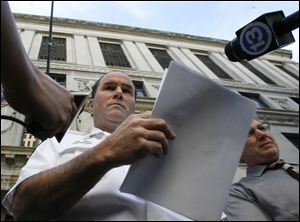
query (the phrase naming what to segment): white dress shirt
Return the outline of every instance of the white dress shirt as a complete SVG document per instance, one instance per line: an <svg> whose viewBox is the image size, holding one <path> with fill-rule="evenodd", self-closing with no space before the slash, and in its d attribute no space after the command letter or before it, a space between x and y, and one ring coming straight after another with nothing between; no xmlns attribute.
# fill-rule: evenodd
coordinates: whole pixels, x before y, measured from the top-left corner
<svg viewBox="0 0 300 222"><path fill-rule="evenodd" d="M120 192L119 189L129 169L129 165L111 169L106 173L94 187L88 192L68 211L56 220L95 220L147 220L190 220L190 219L158 205L130 194ZM88 135L81 132L72 131L68 131L60 144L54 137L43 142L34 152L26 164L22 169L18 179L16 183L13 187L6 195L3 200L3 205L11 215L11 208L12 198L15 190L18 185L27 178L45 170L50 169L66 162L74 158L89 149L95 146L103 140L110 134L94 127Z"/></svg>

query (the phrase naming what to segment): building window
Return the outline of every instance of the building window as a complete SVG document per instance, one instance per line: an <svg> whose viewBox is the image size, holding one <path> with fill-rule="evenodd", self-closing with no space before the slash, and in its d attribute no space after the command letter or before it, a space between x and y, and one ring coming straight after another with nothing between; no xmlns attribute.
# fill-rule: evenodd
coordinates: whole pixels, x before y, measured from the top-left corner
<svg viewBox="0 0 300 222"><path fill-rule="evenodd" d="M167 50L163 49L149 48L149 49L153 55L156 59L163 69L169 68L168 67L170 62L173 60L168 53Z"/></svg>
<svg viewBox="0 0 300 222"><path fill-rule="evenodd" d="M141 81L133 81L133 83L135 87L135 96L138 97L145 97L147 96L145 92L143 82Z"/></svg>
<svg viewBox="0 0 300 222"><path fill-rule="evenodd" d="M50 73L50 77L56 81L56 82L65 87L66 87L66 75L62 74L56 74Z"/></svg>
<svg viewBox="0 0 300 222"><path fill-rule="evenodd" d="M266 83L274 85L279 85L277 84L269 78L254 67L249 63L245 61L244 61L239 62L243 65L253 73L261 79Z"/></svg>
<svg viewBox="0 0 300 222"><path fill-rule="evenodd" d="M299 77L295 74L291 72L283 66L281 65L274 65L289 75L295 79L297 79L299 82Z"/></svg>
<svg viewBox="0 0 300 222"><path fill-rule="evenodd" d="M100 46L104 59L107 66L127 67L131 68L130 64L124 53L120 44L108 43L99 42Z"/></svg>
<svg viewBox="0 0 300 222"><path fill-rule="evenodd" d="M59 38L53 37L52 42L52 46L50 47L51 51L50 59L53 60L62 61L66 61L66 39L64 38ZM48 38L47 36L43 36L41 45L39 53L39 59L47 59L48 57Z"/></svg>
<svg viewBox="0 0 300 222"><path fill-rule="evenodd" d="M291 99L299 105L299 98L294 97L290 97L290 99Z"/></svg>
<svg viewBox="0 0 300 222"><path fill-rule="evenodd" d="M234 79L230 76L224 71L212 60L206 55L195 54L195 56L207 66L215 75L222 79L227 79L232 80Z"/></svg>
<svg viewBox="0 0 300 222"><path fill-rule="evenodd" d="M299 149L299 134L293 133L282 133L293 145Z"/></svg>
<svg viewBox="0 0 300 222"><path fill-rule="evenodd" d="M260 108L269 108L266 103L263 102L260 98L259 94L252 93L240 92L238 93L241 94L241 95L253 100L254 101L257 103L259 109Z"/></svg>

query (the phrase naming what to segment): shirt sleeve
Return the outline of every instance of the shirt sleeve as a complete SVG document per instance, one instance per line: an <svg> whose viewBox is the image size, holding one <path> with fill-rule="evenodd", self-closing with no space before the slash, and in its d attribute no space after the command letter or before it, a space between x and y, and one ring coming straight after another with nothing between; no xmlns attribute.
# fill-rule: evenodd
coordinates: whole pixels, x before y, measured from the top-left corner
<svg viewBox="0 0 300 222"><path fill-rule="evenodd" d="M233 185L230 191L227 203L225 207L224 212L226 215L226 221L271 221L271 219L259 206L255 201L255 198L250 195L241 185L237 184Z"/></svg>
<svg viewBox="0 0 300 222"><path fill-rule="evenodd" d="M12 212L12 202L15 190L19 184L29 177L34 175L40 172L51 168L57 165L57 152L59 145L56 139L55 138L51 138L46 140L35 149L37 150L34 151L24 167L22 169L20 173L16 183L9 191L5 196L3 199L2 203L3 205L6 209L9 214L13 215Z"/></svg>

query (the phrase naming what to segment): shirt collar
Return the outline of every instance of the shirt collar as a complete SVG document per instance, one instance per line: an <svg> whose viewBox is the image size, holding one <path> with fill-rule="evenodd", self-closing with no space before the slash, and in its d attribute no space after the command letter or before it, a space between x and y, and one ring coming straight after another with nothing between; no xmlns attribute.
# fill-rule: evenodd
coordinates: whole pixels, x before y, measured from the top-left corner
<svg viewBox="0 0 300 222"><path fill-rule="evenodd" d="M249 166L247 169L247 178L248 176L251 177L257 177L261 176L267 167L266 165L257 165L253 166Z"/></svg>
<svg viewBox="0 0 300 222"><path fill-rule="evenodd" d="M84 137L85 138L93 138L102 139L110 135L111 134L107 132L95 127L94 127L89 131L91 132Z"/></svg>
<svg viewBox="0 0 300 222"><path fill-rule="evenodd" d="M259 165L251 166L247 168L247 176L258 177L262 175L266 170L271 169L277 169L282 167L285 163L286 162L282 159L279 159L279 160L268 165Z"/></svg>
<svg viewBox="0 0 300 222"><path fill-rule="evenodd" d="M283 167L285 163L286 162L282 159L280 159L276 161L270 164L269 163L268 169L278 169Z"/></svg>

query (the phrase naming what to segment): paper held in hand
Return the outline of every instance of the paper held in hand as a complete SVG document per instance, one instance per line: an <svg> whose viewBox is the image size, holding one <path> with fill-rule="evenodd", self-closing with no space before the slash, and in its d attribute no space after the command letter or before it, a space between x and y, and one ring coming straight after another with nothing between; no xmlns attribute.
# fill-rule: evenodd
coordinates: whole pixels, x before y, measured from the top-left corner
<svg viewBox="0 0 300 222"><path fill-rule="evenodd" d="M247 136L250 124L256 113L256 105L253 101L241 96L180 63L172 62L164 75L152 115L165 119L176 133L176 139L169 143L168 155L157 158L150 155L132 165L120 189L121 191L133 194L160 205L195 220L220 220L225 203Z"/></svg>

